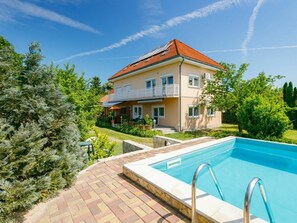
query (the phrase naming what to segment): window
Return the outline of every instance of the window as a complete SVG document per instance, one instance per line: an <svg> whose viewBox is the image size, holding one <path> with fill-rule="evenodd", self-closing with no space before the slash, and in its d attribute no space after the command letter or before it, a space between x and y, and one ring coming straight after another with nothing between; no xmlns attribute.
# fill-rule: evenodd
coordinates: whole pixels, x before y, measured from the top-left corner
<svg viewBox="0 0 297 223"><path fill-rule="evenodd" d="M156 81L157 80L154 79L146 81L146 88L151 88L156 86Z"/></svg>
<svg viewBox="0 0 297 223"><path fill-rule="evenodd" d="M121 95L121 87L119 86L118 85L115 89L115 94L117 95Z"/></svg>
<svg viewBox="0 0 297 223"><path fill-rule="evenodd" d="M191 118L199 117L200 113L199 115L200 112L199 111L199 105L190 105L188 108L188 116Z"/></svg>
<svg viewBox="0 0 297 223"><path fill-rule="evenodd" d="M158 118L162 117L160 118L165 118L165 110L164 106L154 106L153 109L153 118Z"/></svg>
<svg viewBox="0 0 297 223"><path fill-rule="evenodd" d="M131 86L129 85L125 85L123 88L124 92L123 93L127 95L129 94L131 90Z"/></svg>
<svg viewBox="0 0 297 223"><path fill-rule="evenodd" d="M142 106L133 106L133 119L140 118L142 118Z"/></svg>
<svg viewBox="0 0 297 223"><path fill-rule="evenodd" d="M213 108L207 108L207 116L215 116L215 109Z"/></svg>
<svg viewBox="0 0 297 223"><path fill-rule="evenodd" d="M173 76L163 76L165 77L161 77L162 81L162 85L164 86L165 85L169 85L173 84L174 81Z"/></svg>
<svg viewBox="0 0 297 223"><path fill-rule="evenodd" d="M195 75L189 75L189 80L188 84L190 87L194 87L199 88L200 86L200 80L199 76Z"/></svg>

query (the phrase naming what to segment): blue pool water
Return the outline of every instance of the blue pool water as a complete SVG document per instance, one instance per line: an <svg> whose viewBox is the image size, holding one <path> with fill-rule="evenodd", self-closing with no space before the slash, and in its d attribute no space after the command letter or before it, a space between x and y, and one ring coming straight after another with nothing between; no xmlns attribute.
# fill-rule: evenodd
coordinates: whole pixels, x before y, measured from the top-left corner
<svg viewBox="0 0 297 223"><path fill-rule="evenodd" d="M216 175L225 197L225 201L243 209L243 204L245 192L248 184L252 178L257 177L262 178L267 194L276 222L297 223L297 146L238 138L236 138L219 144L202 149L152 165L152 167L161 171L186 183L191 184L194 172L200 163L207 162L211 164ZM265 220L269 220L258 188L256 186L251 203L251 213ZM220 198L218 193L210 176L209 172L205 171L198 177L197 184L198 188L216 197ZM168 162L172 164L168 169ZM180 159L181 162L175 162Z"/></svg>

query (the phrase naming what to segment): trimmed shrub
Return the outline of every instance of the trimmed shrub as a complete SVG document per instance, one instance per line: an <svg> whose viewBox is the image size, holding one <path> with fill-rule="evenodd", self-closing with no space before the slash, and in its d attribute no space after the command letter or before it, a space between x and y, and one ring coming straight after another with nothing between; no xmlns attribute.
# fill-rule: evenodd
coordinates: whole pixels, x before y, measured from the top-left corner
<svg viewBox="0 0 297 223"><path fill-rule="evenodd" d="M248 133L259 138L266 137L281 137L285 131L289 128L289 120L285 113L285 106L282 100L275 95L270 95L265 97L261 95L253 95L247 98L246 98L239 110L238 115L239 119L243 125L243 129L247 130Z"/></svg>

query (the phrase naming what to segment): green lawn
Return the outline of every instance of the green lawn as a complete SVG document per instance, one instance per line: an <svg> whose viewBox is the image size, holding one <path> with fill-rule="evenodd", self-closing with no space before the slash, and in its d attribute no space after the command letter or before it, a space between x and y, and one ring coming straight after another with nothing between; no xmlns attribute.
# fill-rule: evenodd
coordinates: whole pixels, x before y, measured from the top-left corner
<svg viewBox="0 0 297 223"><path fill-rule="evenodd" d="M140 137L127 134L112 130L107 128L97 127L100 131L100 133L105 134L108 136L110 141L112 141L116 142L115 151L114 150L114 155L118 155L123 153L122 148L122 141L125 140L132 140L139 143L152 147L153 147L153 138Z"/></svg>
<svg viewBox="0 0 297 223"><path fill-rule="evenodd" d="M223 124L221 128L210 130L201 130L190 132L179 132L165 135L169 137L181 140L187 140L199 137L206 136L211 136L217 138L228 137L226 136L235 135L233 136L239 135L238 128L237 130L237 125L231 124ZM122 148L122 140L131 140L148 146L153 147L153 138L140 137L127 134L116 131L107 128L95 127L99 129L102 134L108 135L110 141L114 141L116 144L115 148L114 155L118 155L123 153ZM290 142L297 144L297 130L287 130L283 137L280 141L285 141L290 140ZM246 134L245 130L243 133ZM92 135L92 133L89 134Z"/></svg>
<svg viewBox="0 0 297 223"><path fill-rule="evenodd" d="M242 135L243 136L248 134L244 131L243 130L243 135L238 132L237 125L231 124L223 124L221 128L210 130L201 130L190 132L179 132L165 135L169 137L181 140L187 140L203 136L211 136L216 138L220 138L232 135L237 136L235 135L239 136ZM279 139L279 141L286 141L297 144L297 130L287 130L284 134L283 138Z"/></svg>

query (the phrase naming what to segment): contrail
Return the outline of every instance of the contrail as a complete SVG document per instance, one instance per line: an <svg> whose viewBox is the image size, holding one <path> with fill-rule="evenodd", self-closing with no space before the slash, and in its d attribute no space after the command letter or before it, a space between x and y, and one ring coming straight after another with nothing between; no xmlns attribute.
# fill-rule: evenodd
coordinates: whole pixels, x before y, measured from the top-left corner
<svg viewBox="0 0 297 223"><path fill-rule="evenodd" d="M223 53L238 52L251 51L268 50L285 49L292 49L297 48L297 45L288 45L284 46L276 46L264 47L248 48L242 49L244 48L231 49L215 50L201 51L204 53Z"/></svg>
<svg viewBox="0 0 297 223"><path fill-rule="evenodd" d="M156 33L160 31L168 29L184 23L192 20L198 18L206 17L220 10L223 10L232 6L233 5L238 4L241 0L222 0L224 1L219 1L208 5L202 8L196 10L190 13L180 16L175 17L168 20L164 23L160 25L155 25L148 29L143 30L134 34L124 38L117 42L111 45L98 49L90 51L80 53L55 61L55 63L58 63L80 57L100 53L124 46L130 42L135 41L146 36Z"/></svg>
<svg viewBox="0 0 297 223"><path fill-rule="evenodd" d="M243 42L242 45L243 53L243 57L246 58L247 54L247 46L251 39L253 35L254 31L254 25L259 11L264 2L264 0L259 0L253 10L253 12L249 20L248 29L246 37Z"/></svg>
<svg viewBox="0 0 297 223"><path fill-rule="evenodd" d="M0 6L1 4L9 8L25 14L31 16L41 18L48 20L68 26L78 29L82 30L99 34L100 32L91 27L87 25L74 20L68 17L59 14L55 12L29 3L25 3L18 0L0 0Z"/></svg>

